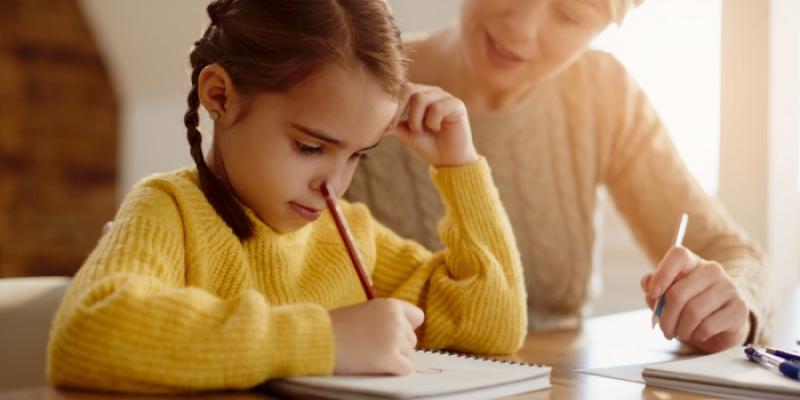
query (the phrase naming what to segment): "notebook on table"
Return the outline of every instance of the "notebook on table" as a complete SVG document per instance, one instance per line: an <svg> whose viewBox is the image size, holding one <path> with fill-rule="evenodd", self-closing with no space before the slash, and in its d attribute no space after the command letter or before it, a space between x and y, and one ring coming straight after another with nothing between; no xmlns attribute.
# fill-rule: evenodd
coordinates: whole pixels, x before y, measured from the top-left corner
<svg viewBox="0 0 800 400"><path fill-rule="evenodd" d="M462 400L495 399L550 387L549 377L551 369L545 366L491 359L441 351L417 350L414 356L415 372L404 376L323 376L297 377L273 380L266 383L266 388L288 396L305 397L363 399L457 399Z"/></svg>
<svg viewBox="0 0 800 400"><path fill-rule="evenodd" d="M642 375L646 384L653 386L689 391L709 395L748 399L800 399L800 383L748 360L742 347L736 347L716 354L689 359L652 365L644 368Z"/></svg>

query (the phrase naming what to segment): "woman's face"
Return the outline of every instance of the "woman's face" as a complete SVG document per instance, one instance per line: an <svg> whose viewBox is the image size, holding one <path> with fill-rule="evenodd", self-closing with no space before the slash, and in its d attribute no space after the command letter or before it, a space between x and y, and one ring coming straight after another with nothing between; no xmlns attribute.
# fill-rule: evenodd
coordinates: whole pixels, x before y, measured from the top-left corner
<svg viewBox="0 0 800 400"><path fill-rule="evenodd" d="M608 25L610 17L608 0L464 0L461 15L461 32L464 44L463 48L467 68L474 79L479 80L483 86L495 90L510 90L521 85L539 82L559 72L576 59L596 35Z"/></svg>

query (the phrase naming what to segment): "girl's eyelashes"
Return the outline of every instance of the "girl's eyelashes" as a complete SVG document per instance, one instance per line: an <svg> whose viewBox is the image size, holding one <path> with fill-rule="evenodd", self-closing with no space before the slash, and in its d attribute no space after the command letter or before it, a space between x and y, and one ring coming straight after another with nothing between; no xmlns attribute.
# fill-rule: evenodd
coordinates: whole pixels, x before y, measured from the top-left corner
<svg viewBox="0 0 800 400"><path fill-rule="evenodd" d="M307 156L311 156L321 154L323 149L320 147L311 146L295 140L294 142L294 146L296 150L300 155Z"/></svg>
<svg viewBox="0 0 800 400"><path fill-rule="evenodd" d="M312 156L324 153L323 152L323 148L309 145L303 143L299 141L295 140L294 145L295 150L302 156ZM363 152L355 153L350 157L350 161L362 160L362 161L367 159L367 154Z"/></svg>

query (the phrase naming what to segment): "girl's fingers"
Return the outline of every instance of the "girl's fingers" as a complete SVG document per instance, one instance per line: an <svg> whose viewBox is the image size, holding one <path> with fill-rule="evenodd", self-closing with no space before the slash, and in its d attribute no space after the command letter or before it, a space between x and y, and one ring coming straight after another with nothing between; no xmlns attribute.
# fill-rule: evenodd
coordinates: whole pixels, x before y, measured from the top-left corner
<svg viewBox="0 0 800 400"><path fill-rule="evenodd" d="M447 93L439 90L429 89L424 91L420 91L410 94L408 105L408 117L407 122L411 132L414 133L420 133L424 131L424 120L427 109L430 104L443 99L450 97Z"/></svg>
<svg viewBox="0 0 800 400"><path fill-rule="evenodd" d="M441 128L442 123L446 121L452 115L459 114L461 111L461 103L458 99L448 96L430 104L427 108L425 115L425 125L430 131L439 132Z"/></svg>
<svg viewBox="0 0 800 400"><path fill-rule="evenodd" d="M678 338L682 340L690 340L698 326L708 317L721 308L730 300L725 288L726 282L716 282L707 290L699 294L689 301L683 309L679 317L675 331Z"/></svg>
<svg viewBox="0 0 800 400"><path fill-rule="evenodd" d="M396 357L401 366L400 369L399 374L406 374L412 372L414 367L413 363L414 349L413 347L403 347L396 350Z"/></svg>
<svg viewBox="0 0 800 400"><path fill-rule="evenodd" d="M400 303L404 313L406 319L410 325L412 330L417 328L423 323L425 316L423 311L418 307L410 303L402 301Z"/></svg>
<svg viewBox="0 0 800 400"><path fill-rule="evenodd" d="M406 338L408 341L410 349L416 347L418 339L417 336L413 330L409 329L409 330L406 335Z"/></svg>
<svg viewBox="0 0 800 400"><path fill-rule="evenodd" d="M657 298L663 294L673 283L680 274L688 272L698 264L699 258L686 248L678 246L669 250L656 268L650 283L648 296L652 298Z"/></svg>
<svg viewBox="0 0 800 400"><path fill-rule="evenodd" d="M715 283L715 281L710 274L704 272L702 268L695 268L691 272L675 281L664 295L665 304L661 314L659 324L665 336L670 339L674 336L677 323L687 303Z"/></svg>

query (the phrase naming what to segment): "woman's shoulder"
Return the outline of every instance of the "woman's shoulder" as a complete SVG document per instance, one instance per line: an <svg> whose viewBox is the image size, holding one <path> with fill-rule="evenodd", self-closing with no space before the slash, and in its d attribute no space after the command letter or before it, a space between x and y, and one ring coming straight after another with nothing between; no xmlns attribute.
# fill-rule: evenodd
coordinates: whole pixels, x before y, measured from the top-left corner
<svg viewBox="0 0 800 400"><path fill-rule="evenodd" d="M403 40L404 50L410 61L409 69L410 79L417 83L436 85L441 83L442 74L446 69L447 63L444 55L448 53L448 36L451 30L447 27L437 30L408 33L403 35Z"/></svg>
<svg viewBox="0 0 800 400"><path fill-rule="evenodd" d="M623 64L612 54L601 50L591 49L584 52L561 76L561 81L569 83L575 81L580 81L582 85L592 87L614 85L618 85L627 79L627 71Z"/></svg>

